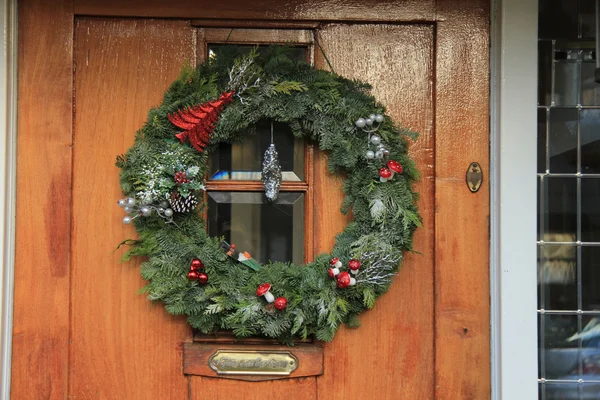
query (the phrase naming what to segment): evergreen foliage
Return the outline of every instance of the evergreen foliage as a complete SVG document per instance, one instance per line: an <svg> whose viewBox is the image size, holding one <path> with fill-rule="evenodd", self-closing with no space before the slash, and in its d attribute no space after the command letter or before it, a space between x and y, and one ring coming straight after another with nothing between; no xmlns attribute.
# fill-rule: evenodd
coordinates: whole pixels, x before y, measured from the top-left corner
<svg viewBox="0 0 600 400"><path fill-rule="evenodd" d="M207 170L207 156L220 142L242 142L245 134L262 119L288 124L295 135L311 139L329 153L329 170L344 177L343 189L345 194L342 213L352 212L354 219L338 237L330 254L319 255L314 261L302 266L279 262L270 263L256 272L228 257L220 248L220 239L208 236L200 212L176 213L171 225L157 215L133 220L140 238L126 243L132 247L123 257L146 256L140 272L149 284L142 290L150 300L163 302L168 312L177 315L187 315L190 325L206 333L226 329L241 337L260 335L276 338L292 345L293 339L315 335L319 340L330 341L343 322L354 328L360 326L358 316L363 310L374 308L376 297L387 291L394 275L399 269L404 251L411 251L413 232L421 223L416 205L417 195L410 187L419 176L414 163L407 154L408 139L416 137L415 133L396 127L389 117L385 118L378 131L394 159L402 164L405 172L384 183L379 182L380 161L365 159L366 135L354 126L358 118L375 113L384 114L386 109L369 94L369 85L314 68L308 64L292 60L283 46L265 49L254 49L248 57L238 48L225 48L214 58L195 68L185 67L180 76L166 91L162 104L150 110L147 121L137 133L134 145L124 155L117 157L117 166L121 168L120 181L124 194L145 202L165 200L174 185L164 178L184 169L194 179L185 190L193 191L202 190ZM232 87L232 73L245 67L247 71L236 83L237 92L233 102L223 109L206 151L200 152L174 138L180 130L168 121L168 114L215 99ZM327 274L331 257L338 257L344 265L353 257L362 262L356 285L341 290ZM266 306L266 301L256 296L256 288L263 282L271 282L273 295L286 297L289 305L282 312ZM196 257L202 260L210 279L206 286L187 279L190 261Z"/></svg>

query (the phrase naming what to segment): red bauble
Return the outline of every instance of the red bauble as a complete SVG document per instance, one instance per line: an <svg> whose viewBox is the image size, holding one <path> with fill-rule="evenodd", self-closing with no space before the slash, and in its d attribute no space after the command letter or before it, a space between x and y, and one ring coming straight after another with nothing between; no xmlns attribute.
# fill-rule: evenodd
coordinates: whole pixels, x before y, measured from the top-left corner
<svg viewBox="0 0 600 400"><path fill-rule="evenodd" d="M201 284L206 284L208 281L208 275L205 273L202 272L198 273L198 282Z"/></svg>
<svg viewBox="0 0 600 400"><path fill-rule="evenodd" d="M196 271L189 271L187 275L188 279L192 281L197 280L199 275L198 274Z"/></svg>
<svg viewBox="0 0 600 400"><path fill-rule="evenodd" d="M190 270L195 271L199 270L204 268L204 265L200 259L195 258L191 261Z"/></svg>
<svg viewBox="0 0 600 400"><path fill-rule="evenodd" d="M348 272L344 271L342 273L341 271L337 278L337 286L340 288L346 288L350 285L351 279L351 278Z"/></svg>
<svg viewBox="0 0 600 400"><path fill-rule="evenodd" d="M287 299L284 297L279 297L275 300L274 305L277 310L284 310L287 306Z"/></svg>

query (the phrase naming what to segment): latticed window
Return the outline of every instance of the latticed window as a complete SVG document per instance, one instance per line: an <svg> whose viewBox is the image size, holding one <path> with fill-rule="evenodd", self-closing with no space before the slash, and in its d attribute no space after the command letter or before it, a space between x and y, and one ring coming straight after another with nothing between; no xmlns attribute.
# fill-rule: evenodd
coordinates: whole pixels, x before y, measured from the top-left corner
<svg viewBox="0 0 600 400"><path fill-rule="evenodd" d="M595 58L595 2L591 0L568 1L540 0L539 9L538 163L538 306L539 348L539 399L596 399L600 394L600 85L594 82Z"/></svg>

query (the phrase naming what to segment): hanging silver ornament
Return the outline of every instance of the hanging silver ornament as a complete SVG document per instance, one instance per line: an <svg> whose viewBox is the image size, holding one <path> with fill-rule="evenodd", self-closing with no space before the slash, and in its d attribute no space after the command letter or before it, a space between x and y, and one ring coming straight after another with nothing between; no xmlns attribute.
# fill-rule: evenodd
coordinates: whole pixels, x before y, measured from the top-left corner
<svg viewBox="0 0 600 400"><path fill-rule="evenodd" d="M261 179L264 187L266 196L270 201L274 201L277 199L281 184L282 178L281 167L279 161L279 157L273 142L273 125L271 125L271 143L264 154Z"/></svg>

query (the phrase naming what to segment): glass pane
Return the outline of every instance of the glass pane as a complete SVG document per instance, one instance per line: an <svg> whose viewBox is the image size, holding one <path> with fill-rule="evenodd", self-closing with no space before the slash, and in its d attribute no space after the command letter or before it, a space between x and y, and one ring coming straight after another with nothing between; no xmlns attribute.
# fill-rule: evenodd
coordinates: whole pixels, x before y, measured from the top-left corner
<svg viewBox="0 0 600 400"><path fill-rule="evenodd" d="M208 192L208 230L210 235L219 237L223 236L228 243L236 245L238 250L249 252L253 258L263 264L270 260L287 262L291 261L296 264L303 264L304 260L304 193L282 192L275 203L264 202L264 194L259 192Z"/></svg>
<svg viewBox="0 0 600 400"><path fill-rule="evenodd" d="M578 111L575 109L554 109L550 110L549 142L550 166L550 173L573 173L577 172L577 151Z"/></svg>
<svg viewBox="0 0 600 400"><path fill-rule="evenodd" d="M573 39L578 37L578 27L577 4L575 0L540 0L539 5L539 38Z"/></svg>
<svg viewBox="0 0 600 400"><path fill-rule="evenodd" d="M250 135L240 144L221 144L210 156L210 180L260 180L264 153L271 143L271 122L263 121L256 125L256 133ZM295 137L287 124L273 123L274 143L278 153L282 172L282 179L288 181L300 181L304 179L304 139Z"/></svg>
<svg viewBox="0 0 600 400"><path fill-rule="evenodd" d="M561 241L576 242L577 214L577 182L575 178L568 178L546 177L543 182L542 194L542 198L544 209L543 219L544 229L544 240L551 242ZM557 238L563 240L556 240Z"/></svg>
<svg viewBox="0 0 600 400"><path fill-rule="evenodd" d="M581 206L581 227L582 241L593 242L600 242L600 179L581 179L581 198L582 202Z"/></svg>
<svg viewBox="0 0 600 400"><path fill-rule="evenodd" d="M208 57L212 59L217 58L220 53L227 52L235 52L241 54L250 52L253 48L258 47L261 49L265 49L269 47L269 45L258 45L258 46L251 44L246 45L234 44L226 44L223 43L219 44L208 44ZM290 43L286 54L291 58L298 61L308 61L308 46L294 46Z"/></svg>
<svg viewBox="0 0 600 400"><path fill-rule="evenodd" d="M595 0L579 0L580 6L581 35L582 39L594 39L596 35L595 22Z"/></svg>
<svg viewBox="0 0 600 400"><path fill-rule="evenodd" d="M537 148L538 173L545 173L547 168L546 164L547 128L547 111L544 107L538 110L538 125Z"/></svg>
<svg viewBox="0 0 600 400"><path fill-rule="evenodd" d="M540 355L543 361L540 370L541 377L548 379L555 379L568 376L573 370L578 368L580 353L578 346L580 342L572 337L578 333L578 323L577 316L569 315L547 315L540 315L540 329L543 325L543 332L541 333L540 342L544 344L540 350Z"/></svg>
<svg viewBox="0 0 600 400"><path fill-rule="evenodd" d="M600 310L600 247L591 247L583 246L581 250L582 266L582 282L584 283L582 286L582 309L586 311L593 311ZM599 339L600 337L600 330L599 332Z"/></svg>
<svg viewBox="0 0 600 400"><path fill-rule="evenodd" d="M581 78L581 105L600 105L600 85L594 81L595 63L594 61L587 61L582 63Z"/></svg>
<svg viewBox="0 0 600 400"><path fill-rule="evenodd" d="M540 308L552 310L570 310L577 309L577 248L573 245L544 245L539 248L538 273L538 283L541 294L543 304L540 304ZM551 239L569 239L561 237L554 237Z"/></svg>
<svg viewBox="0 0 600 400"><path fill-rule="evenodd" d="M555 69L554 96L554 104L558 106L574 106L578 104L579 100L578 95L578 91L580 80L580 65L578 62L569 60L557 60L554 65ZM570 51L565 57L571 57Z"/></svg>
<svg viewBox="0 0 600 400"><path fill-rule="evenodd" d="M596 109L583 109L581 112L580 131L581 135L581 173L592 173L596 174L600 173L600 110Z"/></svg>
<svg viewBox="0 0 600 400"><path fill-rule="evenodd" d="M553 50L552 47L552 41L546 41L540 40L538 46L538 104L549 106L551 102L552 80Z"/></svg>

